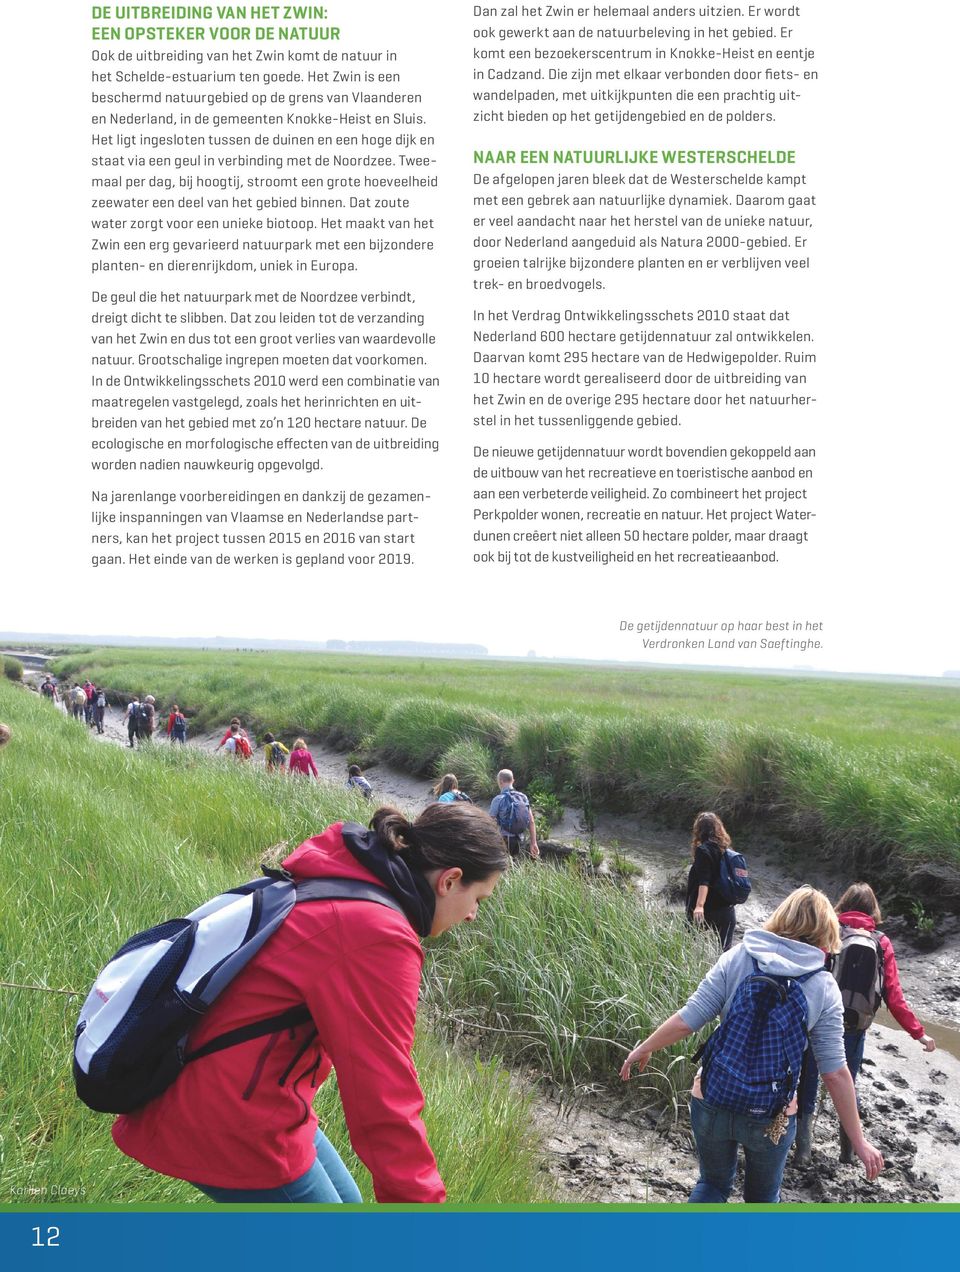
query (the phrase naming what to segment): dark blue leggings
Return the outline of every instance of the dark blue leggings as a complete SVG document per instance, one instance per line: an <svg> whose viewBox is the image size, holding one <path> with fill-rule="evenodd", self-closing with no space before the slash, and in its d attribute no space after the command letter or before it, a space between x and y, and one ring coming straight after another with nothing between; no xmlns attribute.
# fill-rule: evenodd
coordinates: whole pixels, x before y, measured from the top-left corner
<svg viewBox="0 0 960 1272"><path fill-rule="evenodd" d="M798 1114L802 1118L812 1115L816 1108L819 1080L819 1074L812 1050L809 1046L805 1053L798 1090ZM864 1055L865 1031L845 1031L843 1037L847 1066L855 1083L859 1073Z"/></svg>

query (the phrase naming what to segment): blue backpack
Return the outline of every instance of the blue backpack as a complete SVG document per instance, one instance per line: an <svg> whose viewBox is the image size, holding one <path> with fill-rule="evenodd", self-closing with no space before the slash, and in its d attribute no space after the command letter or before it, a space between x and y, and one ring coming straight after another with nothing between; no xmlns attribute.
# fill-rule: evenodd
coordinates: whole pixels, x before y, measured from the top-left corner
<svg viewBox="0 0 960 1272"><path fill-rule="evenodd" d="M753 1117L771 1120L789 1104L796 1090L807 1040L807 1002L801 983L827 968L819 968L802 976L789 978L761 973L754 959L755 972L739 983L726 1016L695 1058L702 1055L701 1090L706 1103Z"/></svg>
<svg viewBox="0 0 960 1272"><path fill-rule="evenodd" d="M502 792L497 807L496 820L502 836L518 837L529 829L530 813L529 800L525 794L509 787Z"/></svg>
<svg viewBox="0 0 960 1272"><path fill-rule="evenodd" d="M721 852L719 861L717 890L723 899L730 905L739 905L746 901L750 895L752 886L745 858L739 853L728 849Z"/></svg>
<svg viewBox="0 0 960 1272"><path fill-rule="evenodd" d="M171 920L136 935L126 942L99 974L81 1010L74 1041L73 1074L78 1098L96 1112L128 1113L158 1096L174 1081L186 1063L246 1041L305 1023L310 1018L306 1004L223 1034L187 1055L187 1037L213 1002L283 922L295 904L332 898L373 901L404 913L398 901L384 888L355 879L317 878L295 883L285 871L264 871L265 876L217 896L184 918Z"/></svg>

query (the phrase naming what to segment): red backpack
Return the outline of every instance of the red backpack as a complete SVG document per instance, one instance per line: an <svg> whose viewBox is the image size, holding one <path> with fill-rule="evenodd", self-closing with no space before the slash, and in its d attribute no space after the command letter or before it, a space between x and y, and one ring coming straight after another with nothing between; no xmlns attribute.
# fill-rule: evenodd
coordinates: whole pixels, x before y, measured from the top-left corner
<svg viewBox="0 0 960 1272"><path fill-rule="evenodd" d="M249 759L252 753L250 744L247 738L241 734L236 737L236 754L245 759Z"/></svg>

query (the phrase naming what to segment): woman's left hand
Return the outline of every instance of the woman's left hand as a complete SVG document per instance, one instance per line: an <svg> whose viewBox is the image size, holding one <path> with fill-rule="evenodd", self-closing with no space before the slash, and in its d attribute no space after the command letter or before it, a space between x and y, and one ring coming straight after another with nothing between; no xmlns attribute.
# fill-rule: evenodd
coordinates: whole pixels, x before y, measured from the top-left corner
<svg viewBox="0 0 960 1272"><path fill-rule="evenodd" d="M625 1082L632 1077L631 1069L636 1066L637 1075L641 1074L646 1066L652 1053L648 1050L644 1050L642 1045L638 1044L629 1054L620 1070L620 1076Z"/></svg>

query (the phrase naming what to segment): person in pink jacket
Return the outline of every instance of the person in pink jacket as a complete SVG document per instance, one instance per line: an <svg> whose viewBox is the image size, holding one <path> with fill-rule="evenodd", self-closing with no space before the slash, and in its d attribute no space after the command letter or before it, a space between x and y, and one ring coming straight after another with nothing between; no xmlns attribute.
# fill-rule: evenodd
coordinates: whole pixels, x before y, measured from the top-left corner
<svg viewBox="0 0 960 1272"><path fill-rule="evenodd" d="M294 746L289 755L288 768L291 773L298 773L308 777L311 773L315 778L319 776L318 771L311 753L307 747L304 738L299 738L294 741Z"/></svg>
<svg viewBox="0 0 960 1272"><path fill-rule="evenodd" d="M496 825L474 805L429 805L411 825L395 808L379 808L367 829L355 823L335 824L300 845L283 864L293 879L350 878L377 885L391 894L402 910L367 899L331 899L299 904L214 1003L187 1039L187 1063L171 1086L140 1109L116 1118L112 1137L122 1152L160 1173L189 1181L214 1201L229 1203L357 1203L362 1198L344 1163L318 1127L312 1103L318 1088L334 1068L352 1146L372 1175L375 1196L380 1203L439 1203L446 1195L421 1117L424 1099L411 1055L423 957L419 939L475 919L479 903L490 895L509 861ZM277 1030L204 1054L201 1049L227 1033L267 1021ZM287 1017L306 1004L309 1020L291 1027Z"/></svg>
<svg viewBox="0 0 960 1272"><path fill-rule="evenodd" d="M877 898L870 884L858 881L846 889L835 906L841 929L859 929L871 933L876 941L882 960L882 992L883 1002L899 1025L928 1052L936 1050L935 1040L926 1034L923 1026L906 1001L900 982L898 968L893 946L888 936L876 929L882 918ZM801 1120L805 1133L802 1138L798 1133L796 1161L804 1165L810 1161L812 1148L812 1116L816 1105L817 1075L815 1066L809 1069L805 1062L801 1083ZM843 1038L847 1065L855 1082L863 1062L866 1030L845 1027ZM853 1160L850 1141L841 1128L840 1135L840 1162L849 1163Z"/></svg>

